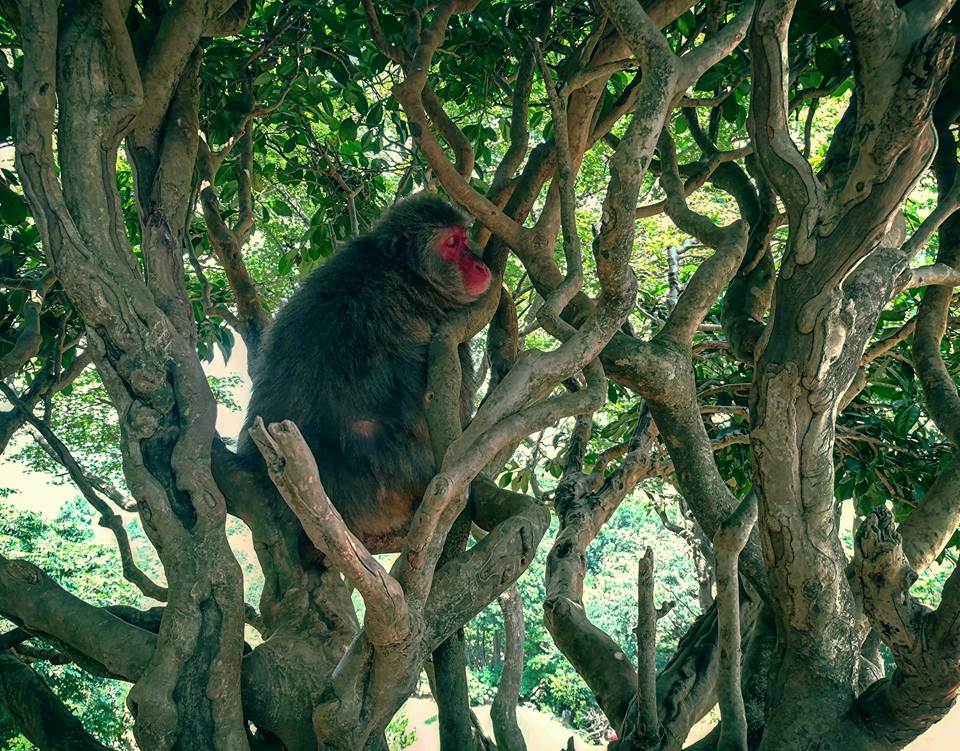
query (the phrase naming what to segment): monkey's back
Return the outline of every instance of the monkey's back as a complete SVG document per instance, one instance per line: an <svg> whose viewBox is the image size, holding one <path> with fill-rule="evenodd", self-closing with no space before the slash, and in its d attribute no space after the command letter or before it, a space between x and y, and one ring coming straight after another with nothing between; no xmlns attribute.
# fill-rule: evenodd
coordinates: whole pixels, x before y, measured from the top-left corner
<svg viewBox="0 0 960 751"><path fill-rule="evenodd" d="M361 241L347 247L310 275L277 315L263 340L254 366L253 389L247 419L239 440L239 455L247 461L262 464L262 458L245 430L258 414L267 424L287 419L295 421L315 456L325 489L351 529L374 551L398 550L413 512L435 470L424 411L427 344L440 312L429 309L401 268L391 267L375 250Z"/></svg>

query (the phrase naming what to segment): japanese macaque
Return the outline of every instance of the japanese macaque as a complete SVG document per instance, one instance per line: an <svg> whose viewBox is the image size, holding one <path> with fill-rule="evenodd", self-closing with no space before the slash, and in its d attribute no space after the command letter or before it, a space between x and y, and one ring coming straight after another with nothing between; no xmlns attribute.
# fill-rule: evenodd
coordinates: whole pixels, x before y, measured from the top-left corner
<svg viewBox="0 0 960 751"><path fill-rule="evenodd" d="M296 423L315 457L324 488L346 523L372 553L400 550L412 517L435 470L425 412L427 349L434 330L449 311L478 299L490 286L490 270L471 250L462 214L435 195L419 194L400 201L382 215L369 232L356 239L310 275L279 313L265 336L255 363L252 395L238 453L247 464L264 463L246 429L258 415L267 424L289 419ZM461 419L468 420L476 387L468 346L462 345Z"/></svg>

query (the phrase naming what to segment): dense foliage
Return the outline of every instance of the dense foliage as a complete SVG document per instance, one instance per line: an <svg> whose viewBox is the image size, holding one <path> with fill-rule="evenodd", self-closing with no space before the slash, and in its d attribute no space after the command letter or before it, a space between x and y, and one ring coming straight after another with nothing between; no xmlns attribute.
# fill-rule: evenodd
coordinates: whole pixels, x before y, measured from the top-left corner
<svg viewBox="0 0 960 751"><path fill-rule="evenodd" d="M949 0L486 2L75 2L0 0L0 448L9 464L77 487L82 496L53 517L34 514L35 498L0 507L0 656L0 673L27 665L63 702L57 726L121 748L243 747L294 748L402 747L412 739L402 719L387 727L432 652L431 677L452 698L440 710L445 748L484 748L464 705L493 702L500 686L519 685L506 703L529 703L600 739L612 724L626 748L671 749L719 701L723 736L707 748L900 748L946 712L956 695L956 580L960 353L953 288L960 280L956 132L960 78L952 51L959 12ZM515 507L468 551L441 548L457 514L435 512L426 538L379 562L318 544L353 586L359 623L340 577L323 577L287 538L302 519L296 508L238 510L218 471L213 422L245 406L247 366L272 315L302 280L399 198L421 189L443 193L474 216L474 243L504 285L438 334L431 352L431 430L446 450L444 511L459 508L477 475ZM444 345L474 333L473 356L484 377L475 432L452 429ZM516 579L524 614L522 678L508 654L510 605L494 599ZM11 751L27 744L10 718L28 712L0 689L0 742ZM48 630L30 586L81 623ZM115 635L106 649L80 638L94 623ZM515 747L509 714L495 722L500 747Z"/></svg>

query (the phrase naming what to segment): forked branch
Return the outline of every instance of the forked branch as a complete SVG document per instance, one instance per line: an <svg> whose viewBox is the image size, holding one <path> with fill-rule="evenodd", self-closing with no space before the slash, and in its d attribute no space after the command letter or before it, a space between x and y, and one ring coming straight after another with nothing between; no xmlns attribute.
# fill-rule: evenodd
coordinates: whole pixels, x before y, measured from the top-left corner
<svg viewBox="0 0 960 751"><path fill-rule="evenodd" d="M289 420L265 426L258 416L249 433L265 459L270 477L285 500L299 520L311 542L329 558L331 562L360 593L367 607L365 629L374 645L384 645L401 641L409 636L412 625L402 587L370 553L349 529L327 495L321 483L315 459L296 425Z"/></svg>

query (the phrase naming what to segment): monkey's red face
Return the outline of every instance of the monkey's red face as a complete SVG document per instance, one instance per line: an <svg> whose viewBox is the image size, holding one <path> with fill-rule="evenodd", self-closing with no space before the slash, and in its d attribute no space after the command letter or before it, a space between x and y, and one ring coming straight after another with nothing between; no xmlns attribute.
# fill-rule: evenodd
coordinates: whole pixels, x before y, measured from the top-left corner
<svg viewBox="0 0 960 751"><path fill-rule="evenodd" d="M456 264L461 274L465 293L472 299L476 299L485 293L489 287L491 274L487 266L477 257L472 253L467 235L466 229L462 227L455 227L443 231L440 236L439 251L442 259L446 262Z"/></svg>

